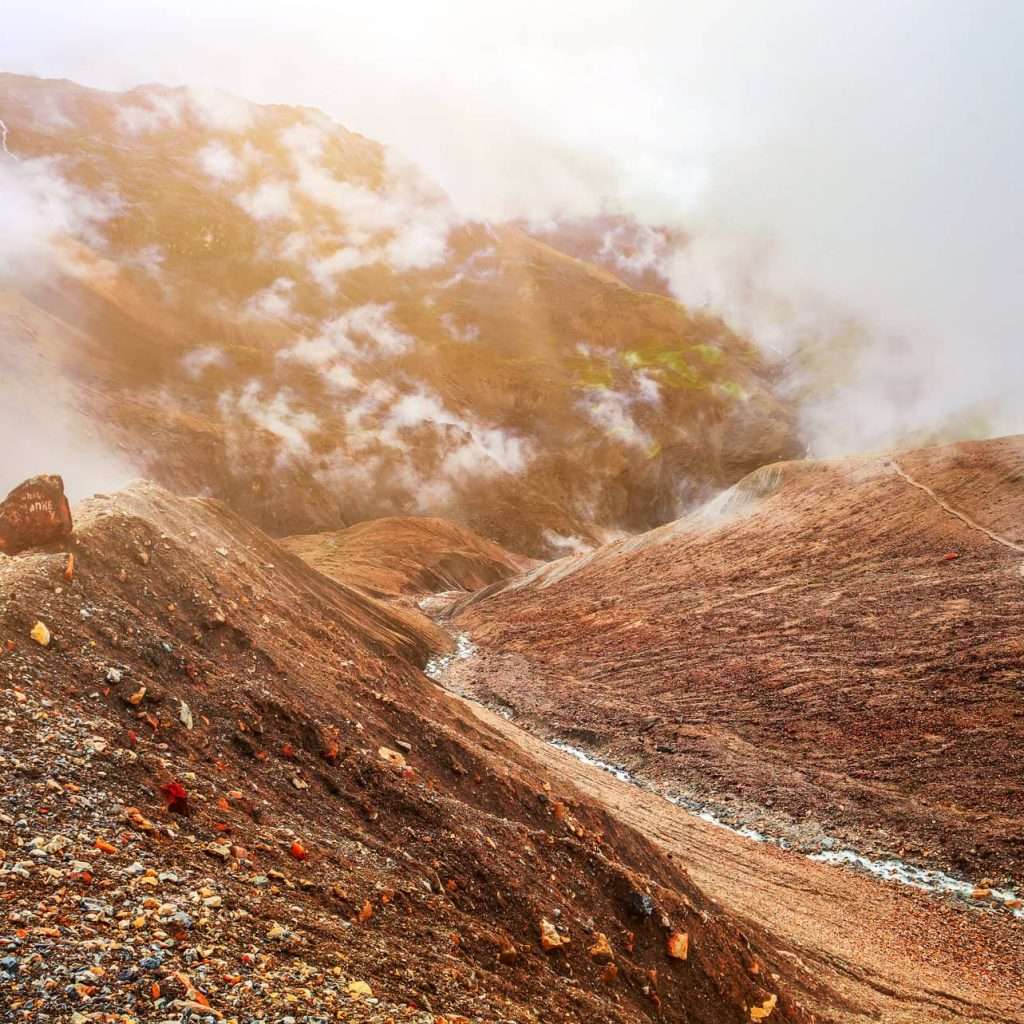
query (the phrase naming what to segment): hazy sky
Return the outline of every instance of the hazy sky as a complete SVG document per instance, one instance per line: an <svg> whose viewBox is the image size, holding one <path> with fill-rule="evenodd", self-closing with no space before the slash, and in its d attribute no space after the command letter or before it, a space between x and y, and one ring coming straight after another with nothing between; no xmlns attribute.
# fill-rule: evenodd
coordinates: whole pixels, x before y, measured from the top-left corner
<svg viewBox="0 0 1024 1024"><path fill-rule="evenodd" d="M970 0L691 2L391 2L178 2L15 0L6 4L0 27L0 68L117 89L151 81L220 87L256 100L317 105L349 127L398 147L440 182L464 213L495 218L624 209L652 221L684 225L697 240L672 268L676 289L688 302L707 302L765 343L783 349L839 310L868 319L879 338L865 367L866 384L845 394L843 415L821 410L820 451L874 444L896 430L980 401L991 411L994 430L1024 430L1024 353L1019 330L1024 318L1024 3ZM904 358L888 348L893 332L908 339Z"/></svg>

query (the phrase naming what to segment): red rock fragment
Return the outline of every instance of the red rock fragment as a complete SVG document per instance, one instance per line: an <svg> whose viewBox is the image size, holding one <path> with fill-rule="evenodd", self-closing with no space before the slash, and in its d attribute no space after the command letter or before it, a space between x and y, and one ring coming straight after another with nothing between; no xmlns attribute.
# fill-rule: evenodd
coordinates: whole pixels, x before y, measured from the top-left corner
<svg viewBox="0 0 1024 1024"><path fill-rule="evenodd" d="M614 956L612 948L606 935L600 931L594 934L594 942L588 949L588 954L595 962L606 964L611 962Z"/></svg>
<svg viewBox="0 0 1024 1024"><path fill-rule="evenodd" d="M503 964L508 965L514 964L518 958L518 952L517 948L507 936L498 933L495 938L499 946L498 960Z"/></svg>
<svg viewBox="0 0 1024 1024"><path fill-rule="evenodd" d="M684 932L674 931L667 937L666 949L667 955L671 958L686 961L688 954L688 934Z"/></svg>
<svg viewBox="0 0 1024 1024"><path fill-rule="evenodd" d="M776 1006L778 997L773 993L769 993L759 1005L755 1005L750 1008L750 1019L753 1021L766 1020L771 1016Z"/></svg>
<svg viewBox="0 0 1024 1024"><path fill-rule="evenodd" d="M541 918L538 925L540 944L544 950L550 952L559 949L568 944L569 940L565 937L561 936L553 924L545 918Z"/></svg>
<svg viewBox="0 0 1024 1024"><path fill-rule="evenodd" d="M42 475L27 480L12 490L0 505L0 551L10 554L62 539L72 533L73 526L70 507L66 497L62 477L55 475Z"/></svg>
<svg viewBox="0 0 1024 1024"><path fill-rule="evenodd" d="M147 832L151 832L155 830L153 823L143 816L139 808L133 806L125 808L124 815L125 819L135 828L141 831Z"/></svg>
<svg viewBox="0 0 1024 1024"><path fill-rule="evenodd" d="M161 784L160 791L165 800L168 810L174 813L186 814L190 812L187 791L181 783L176 781Z"/></svg>

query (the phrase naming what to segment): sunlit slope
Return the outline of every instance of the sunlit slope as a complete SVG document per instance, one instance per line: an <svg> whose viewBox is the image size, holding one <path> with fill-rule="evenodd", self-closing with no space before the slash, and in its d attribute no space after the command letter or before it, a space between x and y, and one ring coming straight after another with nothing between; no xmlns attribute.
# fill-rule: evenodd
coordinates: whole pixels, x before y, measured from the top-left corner
<svg viewBox="0 0 1024 1024"><path fill-rule="evenodd" d="M0 109L21 179L65 182L61 201L73 210L52 271L7 284L80 337L64 360L91 390L97 416L151 474L169 484L216 493L276 532L309 532L383 514L443 513L527 554L549 554L598 539L604 529L654 526L762 463L795 453L793 420L758 353L715 318L692 313L670 298L629 287L609 271L565 254L515 227L464 222L438 188L393 153L307 109L253 106L238 100L155 86L115 95L56 82L2 75Z"/></svg>
<svg viewBox="0 0 1024 1024"><path fill-rule="evenodd" d="M513 554L454 522L431 517L387 517L357 524L342 531L282 538L280 544L326 575L383 597L431 594L454 590L476 591L490 584L513 576L532 565L531 560Z"/></svg>
<svg viewBox="0 0 1024 1024"><path fill-rule="evenodd" d="M741 1024L755 1007L771 1006L773 1021L810 1024L803 993L822 986L781 950L763 927L724 910L697 888L679 864L516 743L500 735L431 683L417 668L445 637L415 610L396 608L317 572L215 500L175 497L160 487L141 483L75 507L76 533L59 548L0 558L2 665L11 683L0 689L0 714L11 723L2 751L12 783L5 788L4 921L35 920L41 905L59 905L59 926L48 927L46 953L13 941L0 978L0 1002L23 1019L130 1016L140 1022L194 1015L229 1020L280 1019L285 1008L306 1019L364 1021L429 1019L534 1022ZM38 617L48 629L45 646L29 636ZM90 983L51 983L80 976L88 962Z"/></svg>
<svg viewBox="0 0 1024 1024"><path fill-rule="evenodd" d="M1024 438L1018 436L880 456L764 467L698 513L644 535L552 563L474 596L455 619L485 653L475 660L478 692L670 787L677 787L768 830L780 825L802 836L838 835L854 848L942 866L976 878L1019 878L1021 849L1019 750L1024 739L1023 641L1017 623L1024 589Z"/></svg>

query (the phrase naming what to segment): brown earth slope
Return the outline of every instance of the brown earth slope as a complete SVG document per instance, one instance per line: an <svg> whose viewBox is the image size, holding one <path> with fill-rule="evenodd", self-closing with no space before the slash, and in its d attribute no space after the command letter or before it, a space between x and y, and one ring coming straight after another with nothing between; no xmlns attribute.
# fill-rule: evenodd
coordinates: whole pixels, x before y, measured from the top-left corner
<svg viewBox="0 0 1024 1024"><path fill-rule="evenodd" d="M478 645L478 656L460 668L463 684L474 693L683 796L713 806L721 816L818 848L827 833L866 853L894 853L915 864L943 866L975 880L985 876L1019 886L1024 879L1024 780L1019 765L1024 736L1024 637L1019 629L1024 587L1024 438L1013 437L884 456L765 467L695 515L645 535L560 561L484 591L463 605L455 620Z"/></svg>
<svg viewBox="0 0 1024 1024"><path fill-rule="evenodd" d="M1004 914L983 913L963 903L940 900L904 885L884 882L863 873L815 862L801 854L735 834L666 801L658 794L625 781L565 753L474 703L473 712L549 766L553 772L597 799L621 820L636 828L684 865L703 890L734 914L770 930L784 955L816 979L826 996L806 992L809 1005L825 1019L836 1017L845 1024L966 1024L1022 1024L1024 1020L1024 949L1020 922Z"/></svg>
<svg viewBox="0 0 1024 1024"><path fill-rule="evenodd" d="M60 217L42 210L38 220L67 230L0 268L0 308L21 302L22 309L0 318L0 342L22 378L47 336L61 341L56 367L75 384L74 402L149 476L186 493L211 493L277 535L328 530L388 514L432 514L455 518L517 551L550 557L599 538L591 526L647 529L761 464L796 453L795 421L762 354L718 319L646 291L511 226L467 222L433 183L387 148L333 123L318 110L273 106L152 85L117 94L54 81L0 74L0 111L10 155L0 154L14 193L32 211L48 195Z"/></svg>
<svg viewBox="0 0 1024 1024"><path fill-rule="evenodd" d="M459 524L432 517L389 517L357 524L343 531L283 538L280 544L326 575L343 582L357 585L378 596L393 598L403 595L420 595L446 591L474 591L517 574L533 565L533 561L512 554Z"/></svg>
<svg viewBox="0 0 1024 1024"><path fill-rule="evenodd" d="M649 1019L696 1022L811 1021L789 994L823 987L774 949L757 923L742 924L707 898L663 852L435 686L413 667L441 642L434 626L413 611L397 611L319 574L213 500L176 498L149 484L98 497L75 509L77 531L69 547L0 558L0 773L0 1015L4 1021L236 1019L450 1022L630 1022ZM686 960L666 955L673 932L689 936Z"/></svg>

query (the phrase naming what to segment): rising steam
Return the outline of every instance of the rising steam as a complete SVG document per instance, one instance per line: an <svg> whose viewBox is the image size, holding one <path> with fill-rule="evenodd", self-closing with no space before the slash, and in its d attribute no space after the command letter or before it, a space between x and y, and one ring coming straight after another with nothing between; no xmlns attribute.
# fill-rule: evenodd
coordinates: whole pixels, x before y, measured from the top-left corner
<svg viewBox="0 0 1024 1024"><path fill-rule="evenodd" d="M74 391L64 374L63 359L69 354L59 326L16 291L78 270L70 243L74 241L97 242L99 226L111 215L115 205L110 196L98 196L69 183L55 160L17 159L5 132L5 152L0 155L0 207L5 217L0 239L0 434L4 439L0 470L0 498L24 478L44 472L62 473L71 501L121 485L134 475L124 458L113 453L75 406Z"/></svg>
<svg viewBox="0 0 1024 1024"><path fill-rule="evenodd" d="M63 12L74 48L55 40L44 2L5 25L13 67L123 88L154 78L193 85L191 104L222 131L244 131L253 109L217 89L258 100L317 105L339 122L394 145L442 186L460 217L547 223L611 212L671 231L673 246L604 255L625 267L647 259L686 303L717 313L781 361L800 404L808 448L822 455L946 436L1024 431L1024 413L1014 385L1024 377L1024 355L1017 336L1024 314L1019 248L1024 212L1019 185L1024 167L1023 7L1010 2L802 3L621 3L519 4L503 10L468 2L432 7L386 0L354 17L345 4L234 2L152 11L121 0L100 11ZM287 223L304 197L332 203L372 233L383 226L394 232L382 251L397 267L422 267L440 259L453 212L401 188L386 201L324 178L317 165L323 141L314 121L289 139L298 183L271 178L241 192L238 200L260 223ZM290 241L325 294L368 258L365 245L339 245L329 254L303 251L299 232ZM236 183L246 168L246 152L217 141L196 156L211 182ZM145 132L181 115L181 99L124 112L125 132ZM285 282L254 299L254 312L287 316L290 288ZM133 38L133 47L97 65L100 43L114 35Z"/></svg>

